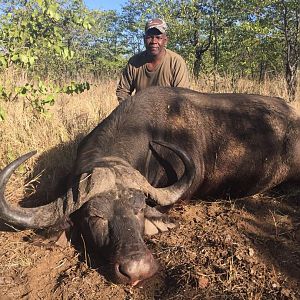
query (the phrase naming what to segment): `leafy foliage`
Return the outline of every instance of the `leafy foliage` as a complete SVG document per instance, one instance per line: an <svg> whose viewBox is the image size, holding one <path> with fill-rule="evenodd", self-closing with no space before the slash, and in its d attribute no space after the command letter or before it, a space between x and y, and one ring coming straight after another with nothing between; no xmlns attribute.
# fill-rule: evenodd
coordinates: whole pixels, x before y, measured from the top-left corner
<svg viewBox="0 0 300 300"><path fill-rule="evenodd" d="M131 55L143 49L144 22L153 17L163 17L168 25L169 47L183 56L186 60L196 79L200 73L213 74L231 74L235 78L245 76L261 82L266 78L285 73L290 100L295 99L299 58L300 7L297 0L262 0L234 0L230 1L218 0L147 0L128 0L119 13L113 11L89 10L82 0L11 0L0 0L0 70L5 71L13 69L26 74L29 86L38 86L38 82L49 80L59 86L60 92L71 91L62 86L62 82L78 81L91 75L97 78L117 75ZM18 87L9 88L3 84L0 90L3 99L19 98Z"/></svg>
<svg viewBox="0 0 300 300"><path fill-rule="evenodd" d="M142 28L140 22L150 17L163 17L169 25L169 47L183 55L193 71L194 76L198 77L200 72L211 73L228 73L238 77L245 76L262 81L265 76L273 76L288 69L295 75L286 75L288 85L288 89L292 91L291 99L295 99L295 91L297 83L296 76L296 65L299 61L299 5L294 0L286 1L270 1L242 0L224 1L218 0L210 1L182 0L150 1L130 0L123 10L123 18L127 25L127 29L133 34L126 34L130 37L137 32L135 28ZM292 50L292 56L287 57Z"/></svg>
<svg viewBox="0 0 300 300"><path fill-rule="evenodd" d="M68 62L75 58L75 52L72 46L70 34L71 28L86 29L90 29L94 20L87 14L84 14L84 10L78 10L83 7L79 1L69 2L65 1L59 2L55 0L31 0L27 1L14 1L13 5L9 5L5 0L0 20L0 38L1 42L0 62L3 69L24 70L31 79L25 84L18 86L6 86L0 85L1 97L6 101L18 100L19 96L25 97L35 110L42 113L46 113L46 106L54 104L55 96L61 89L57 86L52 86L43 82L47 77L52 76L59 80L60 69L57 66L67 67ZM3 111L0 118L4 118Z"/></svg>

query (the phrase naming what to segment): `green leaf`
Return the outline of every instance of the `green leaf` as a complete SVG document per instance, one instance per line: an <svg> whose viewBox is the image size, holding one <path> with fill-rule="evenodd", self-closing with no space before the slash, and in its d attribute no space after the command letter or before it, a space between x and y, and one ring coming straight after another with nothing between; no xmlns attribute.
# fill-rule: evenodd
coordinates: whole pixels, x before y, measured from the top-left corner
<svg viewBox="0 0 300 300"><path fill-rule="evenodd" d="M20 54L19 57L20 61L25 64L26 64L30 61L29 60L28 56L24 54Z"/></svg>
<svg viewBox="0 0 300 300"><path fill-rule="evenodd" d="M8 62L6 57L2 56L0 56L0 63L3 67L7 67L8 66Z"/></svg>
<svg viewBox="0 0 300 300"><path fill-rule="evenodd" d="M31 66L34 65L35 59L36 58L32 56L30 57L29 58L29 63Z"/></svg>
<svg viewBox="0 0 300 300"><path fill-rule="evenodd" d="M55 99L53 94L49 94L48 96L47 94L47 97L43 99L42 103L44 104L42 105L49 104L51 106L53 106L55 102Z"/></svg>
<svg viewBox="0 0 300 300"><path fill-rule="evenodd" d="M29 85L23 85L25 86L15 87L15 92L16 94L25 95L32 90L32 87Z"/></svg>
<svg viewBox="0 0 300 300"><path fill-rule="evenodd" d="M0 121L4 121L5 119L6 114L5 113L4 109L0 106Z"/></svg>
<svg viewBox="0 0 300 300"><path fill-rule="evenodd" d="M15 54L13 54L11 58L12 61L15 62L18 60L19 60L19 54L17 53Z"/></svg>
<svg viewBox="0 0 300 300"><path fill-rule="evenodd" d="M58 45L54 45L53 48L57 54L62 54L63 53L63 49Z"/></svg>
<svg viewBox="0 0 300 300"><path fill-rule="evenodd" d="M91 22L90 24L89 19L88 21L87 19L83 21L83 24L82 24L85 29L90 30L92 27Z"/></svg>
<svg viewBox="0 0 300 300"><path fill-rule="evenodd" d="M41 7L45 6L44 5L44 0L36 0L37 4Z"/></svg>
<svg viewBox="0 0 300 300"><path fill-rule="evenodd" d="M5 97L6 95L4 87L1 85L0 86L0 95L1 97Z"/></svg>
<svg viewBox="0 0 300 300"><path fill-rule="evenodd" d="M53 5L50 5L46 12L50 17L57 21L60 19L60 15L57 11L57 7L58 8L56 4L51 4Z"/></svg>
<svg viewBox="0 0 300 300"><path fill-rule="evenodd" d="M64 59L71 59L73 58L75 53L74 51L69 49L70 48L65 47L64 49L63 47L63 53L62 55Z"/></svg>

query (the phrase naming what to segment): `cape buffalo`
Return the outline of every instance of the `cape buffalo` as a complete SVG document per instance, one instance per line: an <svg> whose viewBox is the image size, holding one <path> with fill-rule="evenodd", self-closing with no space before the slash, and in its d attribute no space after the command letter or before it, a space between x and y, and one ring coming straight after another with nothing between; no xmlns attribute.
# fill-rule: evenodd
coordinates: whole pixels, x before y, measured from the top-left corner
<svg viewBox="0 0 300 300"><path fill-rule="evenodd" d="M243 197L267 190L285 181L299 180L300 160L300 119L294 110L281 99L256 95L238 94L206 94L182 88L153 87L139 93L123 102L89 134L80 143L72 175L72 184L67 193L50 204L34 208L16 208L7 203L4 196L4 190L9 177L16 168L35 153L32 152L21 157L6 167L0 174L0 216L5 222L25 228L42 228L55 226L59 223L67 222L70 215L76 211L76 218L86 239L97 249L106 254L113 267L112 273L115 281L134 285L138 282L151 277L157 270L157 264L143 241L143 234L167 230L172 224L158 221L164 217L153 205L162 206L171 205L181 198L190 198Z"/></svg>

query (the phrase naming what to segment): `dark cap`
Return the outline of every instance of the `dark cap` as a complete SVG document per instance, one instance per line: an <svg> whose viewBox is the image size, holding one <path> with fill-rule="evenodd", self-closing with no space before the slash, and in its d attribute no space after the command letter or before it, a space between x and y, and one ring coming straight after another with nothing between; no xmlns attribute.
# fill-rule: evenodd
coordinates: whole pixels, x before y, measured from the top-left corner
<svg viewBox="0 0 300 300"><path fill-rule="evenodd" d="M163 34L166 33L167 27L166 23L162 19L156 18L147 22L145 28L145 33L147 33L147 31L154 28L158 30Z"/></svg>

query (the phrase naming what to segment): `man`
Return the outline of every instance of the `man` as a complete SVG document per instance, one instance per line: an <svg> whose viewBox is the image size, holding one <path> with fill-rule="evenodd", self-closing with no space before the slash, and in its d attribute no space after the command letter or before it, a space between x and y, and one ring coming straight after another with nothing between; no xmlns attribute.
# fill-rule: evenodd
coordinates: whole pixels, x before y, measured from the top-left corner
<svg viewBox="0 0 300 300"><path fill-rule="evenodd" d="M155 86L188 87L189 85L188 72L186 64L181 56L166 48L168 38L166 33L167 27L166 23L160 19L154 19L147 22L145 28L144 42L146 50L131 57L126 66L120 79L116 92L118 101L121 102L134 92L137 92L150 86Z"/></svg>

